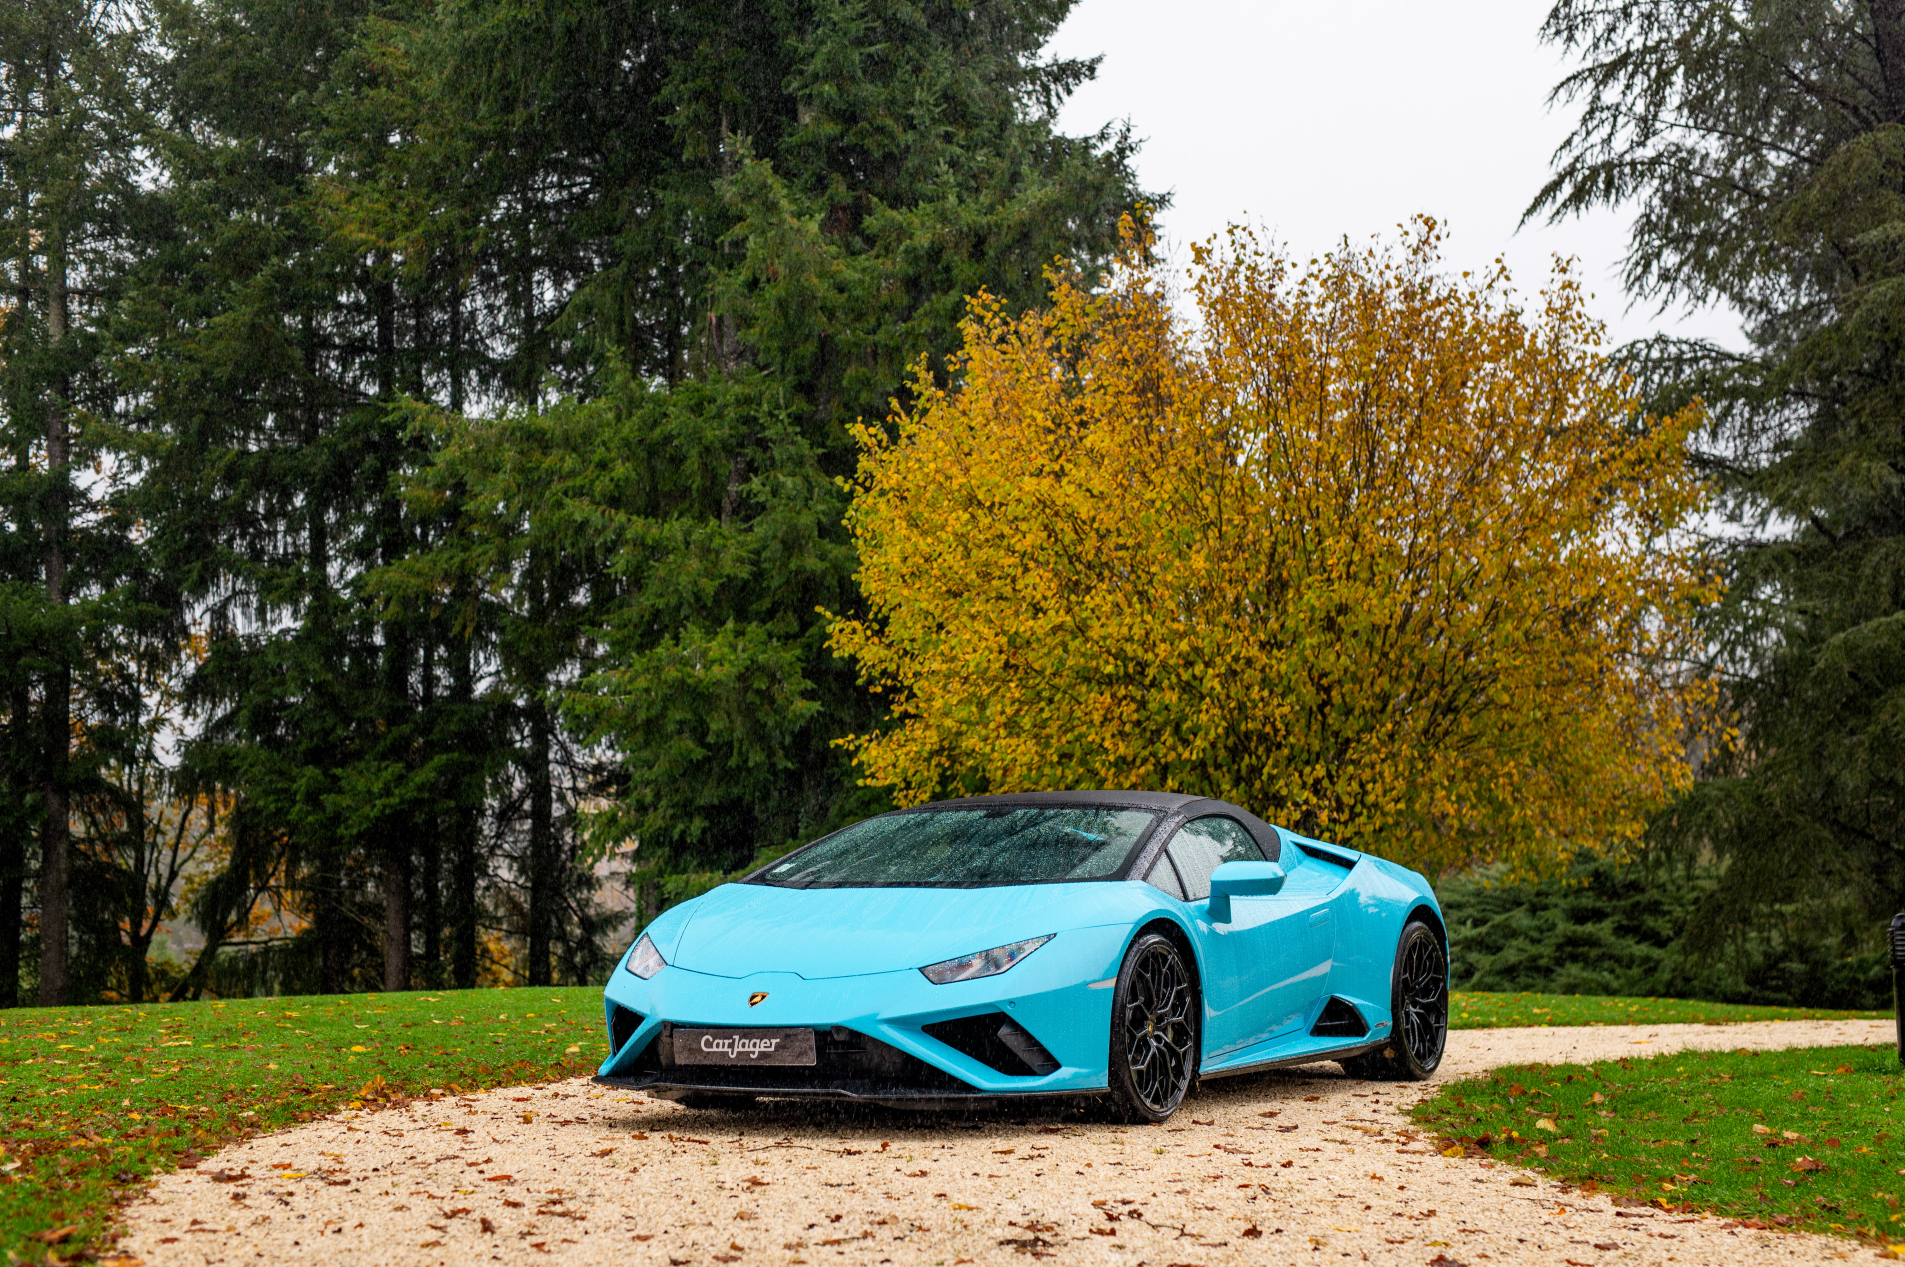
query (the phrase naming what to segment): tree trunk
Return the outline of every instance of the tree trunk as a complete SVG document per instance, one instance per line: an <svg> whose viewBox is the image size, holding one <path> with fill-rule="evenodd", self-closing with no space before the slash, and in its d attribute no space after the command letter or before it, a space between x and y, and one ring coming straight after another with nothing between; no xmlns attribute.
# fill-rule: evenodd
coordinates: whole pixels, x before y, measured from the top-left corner
<svg viewBox="0 0 1905 1267"><path fill-rule="evenodd" d="M530 816L528 869L529 874L527 983L532 987L552 984L551 947L556 899L556 879L554 861L553 792L550 768L552 745L550 721L545 703L538 695L529 706L530 740L525 774L528 783Z"/></svg>
<svg viewBox="0 0 1905 1267"><path fill-rule="evenodd" d="M418 849L422 934L423 977L426 988L439 988L442 980L442 915L440 898L441 836L444 821L441 813L432 813L420 834ZM424 642L419 704L422 715L435 727L441 720L435 716L436 630L432 621Z"/></svg>
<svg viewBox="0 0 1905 1267"><path fill-rule="evenodd" d="M18 1007L21 938L23 930L22 907L27 851L26 841L23 837L25 818L13 820L0 838L0 1008ZM27 743L32 728L31 700L22 686L13 692L8 739L16 750ZM16 767L8 770L7 786L10 793L23 800L26 794Z"/></svg>
<svg viewBox="0 0 1905 1267"><path fill-rule="evenodd" d="M473 798L469 788L459 787L454 799L453 820L452 933L452 981L457 988L474 989L477 977L477 899L478 806L481 802L480 776L473 781L466 772L460 777L478 784ZM467 717L473 702L473 674L471 644L466 638L457 645L452 665L452 700L458 721L456 733L467 734Z"/></svg>
<svg viewBox="0 0 1905 1267"><path fill-rule="evenodd" d="M126 955L127 987L126 1001L133 1004L144 1003L147 977L147 958L150 940L148 929L156 926L156 921L148 921L150 859L147 847L152 844L146 812L148 787L142 774L135 785L136 796L128 812L128 835L132 843L132 860L128 869L132 878L132 890L125 914L127 943L122 951Z"/></svg>
<svg viewBox="0 0 1905 1267"><path fill-rule="evenodd" d="M47 675L44 708L45 738L45 807L40 885L41 953L38 994L40 1006L64 1006L68 997L70 823L67 781L71 723L70 701L71 669L63 663L65 648L57 648L51 657L56 665ZM63 376L47 410L47 476L53 483L44 535L44 571L47 606L55 611L66 606L65 520L68 513L64 485L70 460L66 412L67 388ZM66 263L56 231L48 252L47 344L56 357L67 331Z"/></svg>
<svg viewBox="0 0 1905 1267"><path fill-rule="evenodd" d="M1905 0L1871 0L1870 9L1872 19L1875 49L1890 108L1890 122L1905 121Z"/></svg>
<svg viewBox="0 0 1905 1267"><path fill-rule="evenodd" d="M384 952L384 990L392 993L409 989L411 962L411 837L415 816L408 805L384 816L378 831L383 838L382 883L385 901ZM400 733L409 720L409 630L401 610L384 622L384 721L388 733ZM395 345L397 294L392 282L376 282L377 307L378 399L386 403L394 400L397 371ZM379 550L384 566L396 564L405 552L401 502L388 491L378 502ZM386 489L395 482L401 463L400 444L387 419L378 419L383 462L376 468Z"/></svg>
<svg viewBox="0 0 1905 1267"><path fill-rule="evenodd" d="M386 918L384 942L384 991L400 992L410 989L411 962L410 879L410 856L408 842L400 838L401 833L394 833L385 852L382 881L384 890Z"/></svg>

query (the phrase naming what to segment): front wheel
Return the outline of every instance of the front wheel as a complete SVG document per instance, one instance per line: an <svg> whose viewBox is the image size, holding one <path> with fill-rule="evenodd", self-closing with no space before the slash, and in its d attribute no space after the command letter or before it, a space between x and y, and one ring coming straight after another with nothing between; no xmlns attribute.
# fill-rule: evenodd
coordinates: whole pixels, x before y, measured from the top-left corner
<svg viewBox="0 0 1905 1267"><path fill-rule="evenodd" d="M1136 940L1125 957L1114 988L1108 1072L1108 1082L1113 1103L1128 1121L1161 1122L1173 1114L1192 1085L1199 1063L1198 997L1190 970L1177 946L1167 937L1147 933Z"/></svg>
<svg viewBox="0 0 1905 1267"><path fill-rule="evenodd" d="M1448 983L1447 958L1441 937L1425 921L1413 920L1406 924L1398 943L1392 978L1392 1029L1389 1042L1382 1047L1341 1062L1346 1072L1355 1077L1389 1080L1422 1080L1431 1076L1440 1063L1445 1047L1448 1022Z"/></svg>

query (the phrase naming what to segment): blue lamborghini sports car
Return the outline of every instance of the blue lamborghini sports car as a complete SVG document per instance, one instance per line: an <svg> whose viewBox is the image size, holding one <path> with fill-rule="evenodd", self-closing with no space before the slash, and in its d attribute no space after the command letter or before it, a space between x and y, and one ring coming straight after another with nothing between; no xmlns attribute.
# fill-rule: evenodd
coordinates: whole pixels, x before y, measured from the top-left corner
<svg viewBox="0 0 1905 1267"><path fill-rule="evenodd" d="M613 972L605 993L610 1050L596 1081L705 1106L767 1097L822 1096L925 1107L971 1105L1002 1098L1107 1096L1131 1120L1166 1119L1198 1079L1330 1059L1358 1077L1425 1078L1440 1062L1447 1028L1447 944L1438 904L1425 878L1390 862L1281 830L1224 801L1150 792L1054 792L966 798L880 815L827 836L658 917Z"/></svg>

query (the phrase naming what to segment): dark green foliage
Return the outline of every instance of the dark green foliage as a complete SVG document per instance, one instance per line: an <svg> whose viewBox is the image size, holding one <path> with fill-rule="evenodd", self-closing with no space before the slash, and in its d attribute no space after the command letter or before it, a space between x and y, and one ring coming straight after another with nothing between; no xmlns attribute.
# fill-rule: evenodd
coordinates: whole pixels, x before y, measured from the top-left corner
<svg viewBox="0 0 1905 1267"><path fill-rule="evenodd" d="M0 812L0 1005L16 1002L23 977L33 977L43 1003L88 994L145 948L147 867L107 843L75 838L74 820L101 816L122 830L125 787L152 754L151 694L176 663L183 644L173 585L147 548L136 505L137 462L125 431L112 318L149 219L150 197L140 178L147 119L138 90L145 54L130 12L114 0L50 0L0 9L0 295L0 628L0 705L7 713L0 764L6 809ZM40 937L22 962L23 884L32 874Z"/></svg>
<svg viewBox="0 0 1905 1267"><path fill-rule="evenodd" d="M1751 347L1745 354L1663 339L1628 351L1662 405L1701 395L1714 419L1705 456L1731 520L1715 542L1732 584L1713 625L1716 662L1738 732L1713 747L1697 788L1658 823L1658 840L1698 857L1711 850L1726 862L1689 935L1709 951L1750 928L1838 959L1871 949L1888 914L1905 906L1905 377L1905 197L1905 6L1897 0L1788 0L1743 10L1680 0L1634 0L1610 6L1561 0L1550 14L1545 34L1588 62L1557 91L1586 103L1581 125L1558 154L1559 172L1534 207L1565 215L1605 202L1638 206L1627 280L1641 296L1728 302L1747 318Z"/></svg>
<svg viewBox="0 0 1905 1267"><path fill-rule="evenodd" d="M88 998L593 979L608 970L621 917L597 905L596 861L620 852L652 907L879 806L833 741L881 723L875 703L825 650L819 609L853 611L855 562L841 526L854 420L883 415L914 361L949 353L968 293L1034 303L1055 258L1093 268L1138 200L1124 132L1060 136L1055 111L1092 66L1040 54L1073 0L1016 0L980 8L867 0L762 4L466 0L35 0L0 12L0 260L12 306L0 310L0 712L0 1005L20 975L29 882L45 906L47 989ZM186 915L207 942L191 963L146 963L163 924Z"/></svg>
<svg viewBox="0 0 1905 1267"><path fill-rule="evenodd" d="M423 505L466 507L450 540L384 579L389 594L466 593L465 623L535 632L497 645L520 647L524 689L543 692L594 749L612 754L602 785L612 803L592 824L598 842L637 841L647 875L722 871L881 807L879 796L858 790L837 738L880 723L877 708L825 648L821 609L849 611L856 601L840 480L854 465L846 425L884 412L917 357L936 364L955 344L966 295L987 287L1018 305L1042 298L1044 269L1062 255L1089 269L1113 247L1118 216L1136 203L1124 134L1071 139L1053 132L1052 113L1089 66L1040 63L1037 52L1070 5L1048 1L982 9L875 3L746 8L694 5L609 11L459 7L410 37L473 122L467 145L486 153L521 121L578 138L559 155L587 202L572 213L606 229L586 249L599 263L551 325L553 380L577 389L549 406L532 400L488 421L425 415L436 460L414 483ZM606 68L589 93L576 93L569 70L620 44L665 50L637 74ZM611 109L652 148L631 148L588 122ZM571 578L554 589L534 577L558 557Z"/></svg>
<svg viewBox="0 0 1905 1267"><path fill-rule="evenodd" d="M1485 876L1463 877L1437 886L1451 938L1451 987L1458 990L1676 998L1801 1007L1883 1009L1890 1006L1891 977L1883 951L1867 945L1848 956L1796 926L1801 913L1779 903L1717 936L1700 927L1724 886L1718 870L1669 855L1622 863L1600 857L1577 863L1563 876L1507 884Z"/></svg>

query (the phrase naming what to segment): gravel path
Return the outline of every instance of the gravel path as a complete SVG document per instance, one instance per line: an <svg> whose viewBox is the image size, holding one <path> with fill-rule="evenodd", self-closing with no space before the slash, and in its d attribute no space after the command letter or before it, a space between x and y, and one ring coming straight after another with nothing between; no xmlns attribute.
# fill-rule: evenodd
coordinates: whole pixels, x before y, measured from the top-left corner
<svg viewBox="0 0 1905 1267"><path fill-rule="evenodd" d="M780 1104L739 1112L698 1112L577 1081L429 1101L376 1113L341 1115L225 1150L196 1168L163 1176L129 1211L124 1250L157 1267L299 1262L458 1267L562 1261L671 1267L762 1264L953 1267L1055 1258L1054 1266L1201 1267L1248 1262L1591 1265L1822 1262L1875 1255L1848 1240L1750 1230L1564 1194L1508 1164L1443 1158L1416 1136L1403 1113L1422 1087L1356 1081L1328 1064L1210 1083L1165 1127L1123 1127L1072 1112L1027 1118L1002 1112L967 1118ZM1853 1021L1455 1031L1441 1076L1464 1077L1508 1062L1598 1059L1687 1048L1770 1048L1890 1042L1891 1024Z"/></svg>

